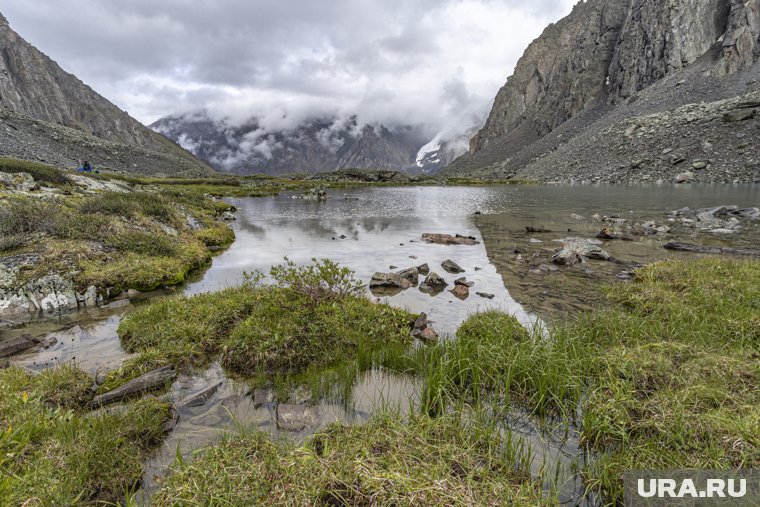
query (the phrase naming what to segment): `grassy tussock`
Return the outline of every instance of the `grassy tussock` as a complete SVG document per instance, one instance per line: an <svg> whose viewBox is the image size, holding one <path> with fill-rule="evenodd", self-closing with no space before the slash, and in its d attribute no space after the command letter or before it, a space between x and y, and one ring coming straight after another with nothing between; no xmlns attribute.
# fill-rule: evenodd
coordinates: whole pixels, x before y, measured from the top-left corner
<svg viewBox="0 0 760 507"><path fill-rule="evenodd" d="M208 199L188 197L177 200L155 193L142 192L128 193L103 192L94 195L47 198L12 196L0 199L0 253L34 252L41 255L41 261L18 279L18 286L52 272L65 273L82 290L91 285L117 293L124 289L151 290L164 286L182 283L190 271L207 263L211 259L207 246L224 247L234 240L233 230L216 220L219 204ZM194 231L188 224L188 216L202 226Z"/></svg>
<svg viewBox="0 0 760 507"><path fill-rule="evenodd" d="M142 475L143 461L163 437L162 424L169 416L169 405L154 399L144 399L110 412L85 413L81 408L92 396L91 388L93 381L87 374L73 366L65 366L34 376L16 367L0 371L0 505L76 505L103 502L117 502L138 483Z"/></svg>
<svg viewBox="0 0 760 507"><path fill-rule="evenodd" d="M297 267L291 264L274 268L275 281L273 285L248 284L216 293L156 300L141 307L121 321L119 331L123 345L128 351L157 354L183 366L207 362L210 358L220 355L224 366L235 372L249 376L288 373L297 374L309 368L324 368L394 344L406 345L411 341L410 329L413 316L405 311L373 303L364 297L353 294L355 285L351 272L326 261L309 266Z"/></svg>
<svg viewBox="0 0 760 507"><path fill-rule="evenodd" d="M507 406L516 402L542 415L557 415L572 423L580 423L585 443L600 454L587 471L590 485L604 492L611 503L622 502L622 473L629 469L728 468L757 468L760 464L760 434L757 430L760 419L760 364L757 360L760 344L760 263L710 259L690 263L664 262L640 269L634 283L614 285L609 294L614 307L580 316L575 322L550 330L548 335L523 333L511 317L491 312L474 316L459 329L459 339L424 352L425 397L427 409L438 414L460 402L462 397L472 402L500 400ZM573 420L579 406L583 420Z"/></svg>
<svg viewBox="0 0 760 507"><path fill-rule="evenodd" d="M226 438L220 445L210 448L192 462L180 462L153 500L154 506L185 505L262 505L285 506L326 505L338 506L371 505L426 506L453 505L544 505L552 502L541 498L539 485L530 480L526 463L519 461L516 449L499 438L496 432L484 426L446 417L435 419L417 417L405 424L393 415L378 416L364 426L347 427L334 425L315 435L300 447L284 442L272 442L269 435L258 433Z"/></svg>
<svg viewBox="0 0 760 507"><path fill-rule="evenodd" d="M114 255L107 254L81 263L81 271L76 278L82 287L93 285L97 287L113 287L116 293L128 289L134 289L142 291L150 291L165 286L177 285L183 282L191 271L205 265L210 259L210 255L205 246L195 241L176 240L172 248L172 255L155 254L156 247L151 245L152 254L131 251L131 247Z"/></svg>
<svg viewBox="0 0 760 507"><path fill-rule="evenodd" d="M235 235L232 229L223 224L221 225L213 225L193 232L194 237L208 247L223 247L231 244L235 240Z"/></svg>

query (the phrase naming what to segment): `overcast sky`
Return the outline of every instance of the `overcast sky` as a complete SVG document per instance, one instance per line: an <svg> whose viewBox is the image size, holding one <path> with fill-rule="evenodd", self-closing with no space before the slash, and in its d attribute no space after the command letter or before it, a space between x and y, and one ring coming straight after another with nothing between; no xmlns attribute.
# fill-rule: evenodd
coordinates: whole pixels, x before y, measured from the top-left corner
<svg viewBox="0 0 760 507"><path fill-rule="evenodd" d="M550 23L568 14L575 0L60 0L4 0L1 9L17 32L79 78L146 125L166 115L207 109L215 117L229 116L236 122L254 115L263 118L269 128L283 127L315 114L358 114L361 121L428 125L435 131L461 127L474 115L487 113L495 95L527 45Z"/></svg>

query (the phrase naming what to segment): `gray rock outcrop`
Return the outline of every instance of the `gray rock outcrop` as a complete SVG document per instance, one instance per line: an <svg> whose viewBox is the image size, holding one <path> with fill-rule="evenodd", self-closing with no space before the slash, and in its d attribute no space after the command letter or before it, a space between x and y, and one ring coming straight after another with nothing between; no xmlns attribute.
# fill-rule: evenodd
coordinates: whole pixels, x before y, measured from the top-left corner
<svg viewBox="0 0 760 507"><path fill-rule="evenodd" d="M82 293L78 292L70 280L58 274L50 274L37 279L33 279L22 283L18 279L20 269L34 264L38 259L33 255L19 255L2 258L0 264L0 316L6 316L33 313L56 313L79 308L94 307L102 303L104 299L94 286L89 287Z"/></svg>

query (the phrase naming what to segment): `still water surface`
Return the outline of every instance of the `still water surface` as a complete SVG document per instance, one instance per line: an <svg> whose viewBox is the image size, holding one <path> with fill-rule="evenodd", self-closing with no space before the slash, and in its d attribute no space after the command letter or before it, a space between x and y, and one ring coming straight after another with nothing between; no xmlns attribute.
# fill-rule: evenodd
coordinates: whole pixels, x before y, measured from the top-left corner
<svg viewBox="0 0 760 507"><path fill-rule="evenodd" d="M367 188L331 191L327 202L304 201L287 194L269 198L227 200L238 207L235 244L214 258L213 265L181 289L187 294L197 294L240 284L243 273L258 270L266 272L286 256L297 263L307 263L313 258L328 258L355 270L357 279L367 283L375 271L389 272L426 263L450 282L463 275L475 284L470 297L462 302L447 291L433 297L414 288L382 299L415 312L426 312L439 332L450 336L467 316L482 309L498 308L513 314L528 326L544 315L532 315L510 295L508 261L517 245L526 242L524 226L542 227L561 232L538 240L555 247L552 240L573 235L592 237L600 226L582 218L593 214L618 215L629 220L665 220L665 212L687 206L694 208L731 204L747 207L760 205L760 186L532 186ZM186 455L216 439L220 430L233 430L237 425L254 426L277 434L277 403L272 393L256 392L254 397L246 387L226 377L217 365L199 375L179 377L171 391L172 399L179 400L206 387L221 383L216 393L203 406L181 409L181 421L148 467L145 484L149 491L179 450ZM14 363L35 370L72 360L93 374L103 374L129 356L121 350L116 332L121 317L133 304L125 299L106 308L35 321L21 329L2 332L4 337L24 333L57 336L58 344L48 350L17 356ZM357 379L350 402L330 399L313 400L317 416L313 424L289 435L298 440L331 422L359 423L368 419L379 404L407 409L416 402L417 387L414 379L373 370ZM578 455L577 441L572 434L560 438L538 431L527 418L513 421L512 427L536 447L537 463L570 462ZM615 244L611 253L625 262L647 262L668 256L661 246L668 238L657 238L634 244ZM475 237L482 242L474 246L432 246L421 241L422 233L456 233ZM706 244L756 246L758 227L751 223L743 233L729 238L700 235L692 240ZM462 275L447 274L439 264L450 258L466 270ZM475 292L493 293L494 300L482 299ZM570 493L578 488L577 480L569 485Z"/></svg>

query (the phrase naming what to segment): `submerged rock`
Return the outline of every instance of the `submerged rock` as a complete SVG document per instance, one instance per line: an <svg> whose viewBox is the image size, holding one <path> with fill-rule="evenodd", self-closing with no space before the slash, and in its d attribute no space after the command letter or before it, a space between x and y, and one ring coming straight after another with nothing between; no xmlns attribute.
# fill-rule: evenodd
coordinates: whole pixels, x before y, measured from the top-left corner
<svg viewBox="0 0 760 507"><path fill-rule="evenodd" d="M430 271L429 265L426 263L416 267L420 275L428 275Z"/></svg>
<svg viewBox="0 0 760 507"><path fill-rule="evenodd" d="M318 410L315 406L307 405L279 404L276 409L277 423L279 428L289 431L300 431L317 423L318 419Z"/></svg>
<svg viewBox="0 0 760 507"><path fill-rule="evenodd" d="M40 340L28 334L24 334L24 335L11 339L0 341L0 358L7 357L23 352L39 344Z"/></svg>
<svg viewBox="0 0 760 507"><path fill-rule="evenodd" d="M471 281L467 281L466 277L462 277L454 281L455 285L462 285L467 287L468 288L472 288L475 284L475 283Z"/></svg>
<svg viewBox="0 0 760 507"><path fill-rule="evenodd" d="M218 390L223 383L221 380L187 397L179 403L179 407L195 407L204 405Z"/></svg>
<svg viewBox="0 0 760 507"><path fill-rule="evenodd" d="M665 245L663 248L673 251L689 252L714 255L715 254L722 254L743 255L756 257L760 257L760 250L741 249L726 247L712 247L687 243L673 242Z"/></svg>
<svg viewBox="0 0 760 507"><path fill-rule="evenodd" d="M572 265L583 261L584 258L606 261L613 260L612 256L600 247L587 240L575 238L571 238L566 240L563 248L552 257L552 261L556 264L561 265Z"/></svg>
<svg viewBox="0 0 760 507"><path fill-rule="evenodd" d="M488 293L484 292L477 292L476 294L482 298L488 299L491 300L495 298L495 295L493 294Z"/></svg>
<svg viewBox="0 0 760 507"><path fill-rule="evenodd" d="M447 234L440 234L426 233L421 236L423 240L429 243L444 245L465 245L470 246L479 244L481 243L471 236L464 236L457 234L454 236Z"/></svg>

